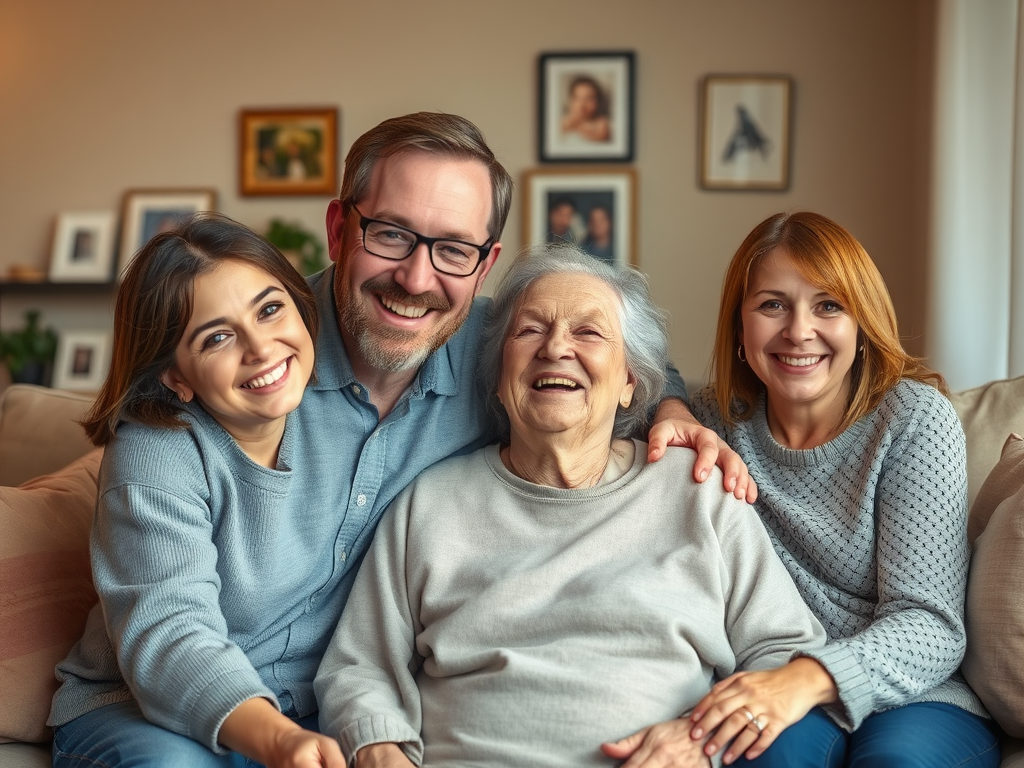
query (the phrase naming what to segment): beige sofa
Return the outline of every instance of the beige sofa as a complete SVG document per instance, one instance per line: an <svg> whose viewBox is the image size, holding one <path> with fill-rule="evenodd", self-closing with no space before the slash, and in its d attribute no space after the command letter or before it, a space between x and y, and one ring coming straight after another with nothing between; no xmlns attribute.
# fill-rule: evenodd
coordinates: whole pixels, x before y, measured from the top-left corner
<svg viewBox="0 0 1024 768"><path fill-rule="evenodd" d="M49 733L44 724L53 688L52 668L78 636L95 597L89 577L87 534L93 510L100 450L92 450L76 422L88 407L89 398L29 385L13 385L0 396L0 580L0 741L14 742L0 744L0 768L49 766ZM1024 600L1013 579L1024 581L1024 532L1016 539L1016 518L1024 519L1024 441L1016 443L999 458L1009 432L1024 432L1024 378L1002 381L954 395L953 400L967 433L973 535L981 516L998 535L991 541L979 537L972 569L968 609L969 631L968 656L974 685L1006 729L1024 737ZM1003 767L1024 768L1024 743L1005 739ZM985 586L976 596L973 591L976 582ZM1001 604L993 595L1006 597Z"/></svg>

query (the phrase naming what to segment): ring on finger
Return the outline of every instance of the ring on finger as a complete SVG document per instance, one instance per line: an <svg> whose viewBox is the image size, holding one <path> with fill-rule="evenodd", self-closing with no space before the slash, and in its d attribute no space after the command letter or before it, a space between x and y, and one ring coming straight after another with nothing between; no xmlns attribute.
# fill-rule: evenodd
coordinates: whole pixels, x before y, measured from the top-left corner
<svg viewBox="0 0 1024 768"><path fill-rule="evenodd" d="M756 717L751 718L749 725L752 725L757 728L759 734L763 732L764 728L768 726L768 722L764 715L761 715Z"/></svg>
<svg viewBox="0 0 1024 768"><path fill-rule="evenodd" d="M751 710L746 707L742 707L740 710L747 718L750 724L754 724L756 719Z"/></svg>

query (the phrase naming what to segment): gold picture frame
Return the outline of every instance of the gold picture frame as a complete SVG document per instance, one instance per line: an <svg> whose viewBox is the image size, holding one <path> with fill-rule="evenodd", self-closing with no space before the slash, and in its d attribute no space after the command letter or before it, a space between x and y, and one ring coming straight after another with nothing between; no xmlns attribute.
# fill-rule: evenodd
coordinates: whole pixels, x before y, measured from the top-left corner
<svg viewBox="0 0 1024 768"><path fill-rule="evenodd" d="M247 109L240 112L239 171L240 194L244 196L273 195L336 195L338 191L338 109L333 107L296 109Z"/></svg>

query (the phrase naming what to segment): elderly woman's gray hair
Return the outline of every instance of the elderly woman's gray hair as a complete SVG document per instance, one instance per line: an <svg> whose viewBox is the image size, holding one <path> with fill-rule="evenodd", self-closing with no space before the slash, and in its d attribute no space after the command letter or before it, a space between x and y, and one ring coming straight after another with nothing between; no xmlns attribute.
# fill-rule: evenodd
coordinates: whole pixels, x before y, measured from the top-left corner
<svg viewBox="0 0 1024 768"><path fill-rule="evenodd" d="M647 278L640 271L630 267L617 267L591 256L572 243L557 243L533 246L518 255L503 277L497 289L484 328L484 343L480 363L481 384L486 388L489 404L496 417L502 439L507 441L509 434L509 418L497 398L505 340L520 298L536 280L551 274L584 274L598 278L609 286L620 299L619 317L623 338L626 366L636 382L631 405L627 408L619 407L616 416L613 437L641 436L665 388L668 353L667 324L665 313L651 302Z"/></svg>

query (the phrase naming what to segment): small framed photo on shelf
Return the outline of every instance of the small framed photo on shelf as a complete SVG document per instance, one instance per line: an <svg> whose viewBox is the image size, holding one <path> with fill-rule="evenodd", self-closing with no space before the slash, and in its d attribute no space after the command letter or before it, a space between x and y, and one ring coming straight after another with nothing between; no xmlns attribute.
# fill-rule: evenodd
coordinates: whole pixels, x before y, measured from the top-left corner
<svg viewBox="0 0 1024 768"><path fill-rule="evenodd" d="M542 53L539 63L539 158L541 162L629 162L634 158L634 54L629 52Z"/></svg>
<svg viewBox="0 0 1024 768"><path fill-rule="evenodd" d="M103 331L66 331L59 334L53 381L54 388L76 391L94 392L99 390L107 373L110 335Z"/></svg>
<svg viewBox="0 0 1024 768"><path fill-rule="evenodd" d="M51 282L109 282L112 278L114 247L113 239L116 214L112 211L97 212L63 213L58 216L48 276Z"/></svg>
<svg viewBox="0 0 1024 768"><path fill-rule="evenodd" d="M706 189L731 190L785 190L789 187L790 145L791 78L777 76L748 76L715 75L704 78L702 95L701 166L701 186Z"/></svg>
<svg viewBox="0 0 1024 768"><path fill-rule="evenodd" d="M257 109L243 110L240 115L240 136L239 153L240 191L241 195L337 195L338 172L338 110L334 108L311 108L307 109Z"/></svg>
<svg viewBox="0 0 1024 768"><path fill-rule="evenodd" d="M636 235L636 173L634 169L570 169L536 169L525 172L523 188L523 225L522 242L527 245L544 242L572 242L593 256L617 264L637 264Z"/></svg>
<svg viewBox="0 0 1024 768"><path fill-rule="evenodd" d="M181 218L195 212L216 209L216 191L212 189L137 189L128 191L124 194L118 271L118 276L122 275L136 252L155 235L174 227Z"/></svg>

